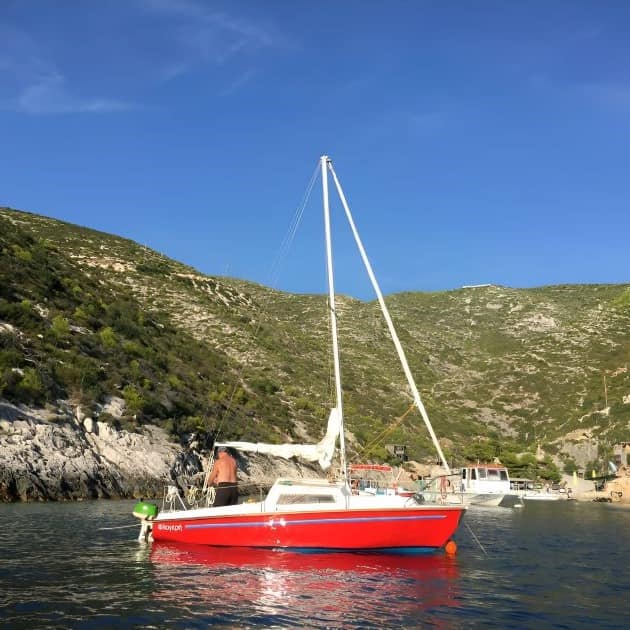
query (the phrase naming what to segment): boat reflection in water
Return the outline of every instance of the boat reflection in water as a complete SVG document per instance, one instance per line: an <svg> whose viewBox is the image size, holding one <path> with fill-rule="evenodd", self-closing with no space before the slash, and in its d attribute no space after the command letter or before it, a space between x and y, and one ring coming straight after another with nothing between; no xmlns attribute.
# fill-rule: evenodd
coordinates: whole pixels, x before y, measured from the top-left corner
<svg viewBox="0 0 630 630"><path fill-rule="evenodd" d="M323 554L234 547L213 547L188 544L154 542L150 552L155 582L154 598L163 604L186 608L198 619L206 621L301 625L341 625L345 623L386 626L418 622L418 615L457 605L459 572L456 558L443 555L404 556L355 553L333 553Z"/></svg>

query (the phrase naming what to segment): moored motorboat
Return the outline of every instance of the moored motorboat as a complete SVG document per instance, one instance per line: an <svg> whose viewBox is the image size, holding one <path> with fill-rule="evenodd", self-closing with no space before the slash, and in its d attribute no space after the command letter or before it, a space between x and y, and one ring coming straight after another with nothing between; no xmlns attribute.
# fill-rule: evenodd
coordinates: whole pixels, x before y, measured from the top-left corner
<svg viewBox="0 0 630 630"><path fill-rule="evenodd" d="M500 464L477 463L465 466L455 470L449 475L441 475L431 480L425 485L426 489L434 494L437 500L445 504L459 504L492 507L513 507L521 504L520 497L511 491L508 468Z"/></svg>
<svg viewBox="0 0 630 630"><path fill-rule="evenodd" d="M558 501L561 497L561 495L550 492L527 492L521 495L524 501Z"/></svg>

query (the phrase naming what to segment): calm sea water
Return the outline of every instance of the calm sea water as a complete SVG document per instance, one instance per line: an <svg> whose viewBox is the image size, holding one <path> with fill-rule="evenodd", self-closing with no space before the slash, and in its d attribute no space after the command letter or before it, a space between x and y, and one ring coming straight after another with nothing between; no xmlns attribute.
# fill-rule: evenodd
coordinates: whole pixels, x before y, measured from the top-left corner
<svg viewBox="0 0 630 630"><path fill-rule="evenodd" d="M133 501L0 505L0 625L13 628L69 628L132 627L140 628L271 627L381 628L386 627L437 627L558 628L627 627L630 611L630 510L609 505L560 502L553 504L529 504L523 509L471 508L456 538L459 548L455 558L442 555L409 557L345 554L310 555L279 552L166 545L142 545L136 541L137 528L103 529L131 525Z"/></svg>

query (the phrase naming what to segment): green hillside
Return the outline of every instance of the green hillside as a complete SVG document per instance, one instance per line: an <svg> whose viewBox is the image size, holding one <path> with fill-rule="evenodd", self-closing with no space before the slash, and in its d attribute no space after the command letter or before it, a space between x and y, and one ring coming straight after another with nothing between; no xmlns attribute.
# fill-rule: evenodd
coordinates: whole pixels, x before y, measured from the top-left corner
<svg viewBox="0 0 630 630"><path fill-rule="evenodd" d="M286 294L240 280L206 275L131 241L44 217L0 208L0 397L32 405L58 405L60 400L77 401L96 412L109 395L124 397L128 412L119 422L132 426L148 422L167 426L177 438L192 430L220 431L221 437L253 440L320 439L332 401L332 369L325 297ZM537 445L570 463L574 444L597 439L603 459L614 442L628 439L630 429L630 285L575 285L522 289L491 286L436 293L403 293L386 298L430 417L448 455L455 463L467 457L512 456L515 452L534 451ZM407 413L412 400L377 304L342 297L338 306L347 427L356 457L386 457L385 443L406 443L413 459L432 457L432 447L418 412Z"/></svg>

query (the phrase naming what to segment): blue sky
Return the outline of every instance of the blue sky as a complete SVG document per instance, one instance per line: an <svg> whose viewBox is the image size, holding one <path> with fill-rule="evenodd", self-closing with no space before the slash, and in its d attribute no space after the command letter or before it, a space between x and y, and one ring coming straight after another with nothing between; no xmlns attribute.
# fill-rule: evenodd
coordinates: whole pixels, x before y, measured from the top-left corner
<svg viewBox="0 0 630 630"><path fill-rule="evenodd" d="M181 0L41 1L3 0L0 4L0 203L131 238L209 274L236 276L300 294L326 291L319 182L296 238L276 272L271 269L321 153L331 155L384 293L447 290L466 284L487 283L526 287L565 283L614 283L630 281L630 3L623 1L426 1L326 0L224 1ZM335 207L337 283L339 291L370 300L373 295Z"/></svg>

